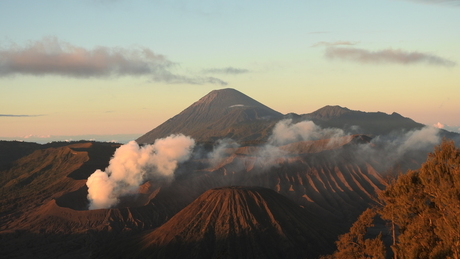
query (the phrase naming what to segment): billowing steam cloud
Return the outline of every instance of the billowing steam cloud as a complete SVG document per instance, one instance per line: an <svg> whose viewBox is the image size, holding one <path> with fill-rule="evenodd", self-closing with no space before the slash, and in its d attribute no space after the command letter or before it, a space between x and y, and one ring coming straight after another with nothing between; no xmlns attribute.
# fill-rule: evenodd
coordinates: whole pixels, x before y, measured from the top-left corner
<svg viewBox="0 0 460 259"><path fill-rule="evenodd" d="M425 153L425 155L432 150L434 146L440 143L439 129L432 126L427 126L418 130L414 130L401 134L391 134L387 136L379 136L373 139L370 146L362 146L360 151L362 156L371 159L380 159L382 164L389 168L410 152L415 151L421 151ZM377 148L372 148L373 146Z"/></svg>
<svg viewBox="0 0 460 259"><path fill-rule="evenodd" d="M323 129L315 124L311 121L304 121L293 124L291 119L286 119L278 122L275 126L272 134L269 138L268 144L276 146L284 145L299 141L303 141L325 139L331 139L344 136L345 134L343 130L336 128L329 128Z"/></svg>
<svg viewBox="0 0 460 259"><path fill-rule="evenodd" d="M89 209L94 209L109 208L116 205L119 201L119 197L135 193L143 182L147 180L159 180L168 182L174 180L174 172L178 164L189 159L193 148L196 142L189 137L182 135L172 135L166 138L156 140L154 144L141 147L134 141L121 146L116 150L114 155L105 171L97 170L89 177L86 184L88 187L88 199L90 202Z"/></svg>
<svg viewBox="0 0 460 259"><path fill-rule="evenodd" d="M90 50L61 41L55 37L51 37L32 42L27 46L21 47L17 45L13 45L8 48L0 48L0 76L6 76L20 74L25 74L38 76L49 75L56 75L80 78L99 77L137 76L142 75L150 76L152 81L170 83L202 84L209 83L213 84L226 85L227 83L217 78L180 75L172 72L177 65L162 55L156 54L148 48L142 47L135 49L100 47Z"/></svg>
<svg viewBox="0 0 460 259"><path fill-rule="evenodd" d="M278 122L274 127L271 135L270 135L266 144L256 148L251 155L247 157L249 163L256 163L265 170L278 166L279 162L283 161L290 156L287 145L295 142L304 141L327 140L325 144L326 149L335 147L347 143L351 138L350 134L338 128L323 128L310 121L304 121L293 123L292 119L286 119ZM408 155L421 161L425 159L427 154L432 150L434 146L440 143L439 129L432 126L428 126L420 129L407 132L393 132L387 135L374 137L369 144L356 145L354 150L363 161L375 161L379 167L383 172L392 168ZM219 141L212 152L207 155L210 166L215 167L239 147L233 140L226 139ZM240 170L246 170L243 166ZM357 128L352 126L351 129ZM349 152L353 152L350 148Z"/></svg>
<svg viewBox="0 0 460 259"><path fill-rule="evenodd" d="M236 149L240 146L239 144L234 141L230 139L221 139L223 140L218 140L215 147L214 147L213 151L208 154L209 164L213 167L219 164L220 163L227 157Z"/></svg>
<svg viewBox="0 0 460 259"><path fill-rule="evenodd" d="M271 135L270 135L266 144L259 148L255 155L260 165L267 169L277 165L278 161L280 161L288 155L288 152L279 147L281 146L301 141L309 141L323 139L329 139L328 144L334 143L339 138L345 136L345 134L343 130L336 128L329 128L323 129L315 124L311 121L302 121L294 124L291 119L285 119L278 122L274 127Z"/></svg>
<svg viewBox="0 0 460 259"><path fill-rule="evenodd" d="M423 149L429 147L431 150L433 146L440 143L439 129L434 127L429 126L423 128L419 130L411 131L404 135L402 144L398 148L397 152L401 155L408 151L413 150L418 150Z"/></svg>
<svg viewBox="0 0 460 259"><path fill-rule="evenodd" d="M394 132L385 136L379 136L372 139L370 144L356 146L356 150L361 158L376 161L381 165L383 170L391 168L397 163L406 155L412 152L416 152L425 160L426 154L432 150L434 146L440 143L439 128L428 126L417 130L399 133ZM263 159L263 164L268 168L276 165L277 161L281 158L285 157L287 154L280 146L300 141L328 139L327 146L332 145L344 140L343 137L350 136L341 129L335 128L322 128L311 121L303 121L293 124L291 119L287 119L279 122L274 127L273 132L268 141L259 151L257 156Z"/></svg>
<svg viewBox="0 0 460 259"><path fill-rule="evenodd" d="M194 140L183 135L172 135L166 138L156 140L154 144L140 147L136 142L132 141L118 148L105 171L97 170L89 177L87 182L90 205L89 209L109 208L115 206L121 197L129 195L136 194L140 185L147 180L153 180L165 182L173 181L175 171L179 163L184 162L190 158L195 144ZM290 155L284 145L300 141L329 139L328 145L335 144L337 140L343 142L348 135L343 130L336 128L322 128L311 121L302 121L294 124L290 118L278 122L273 129L273 131L266 144L255 148L256 152L247 157L247 161L241 165L241 170L246 170L245 163L256 164L264 170L277 166ZM422 151L422 156L426 159L426 154L432 150L433 146L440 142L439 129L431 126L403 133L394 133L384 136L378 136L371 140L370 144L355 145L355 151L363 161L376 161L383 173L384 171L391 168L403 159L405 155ZM206 157L211 167L218 166L224 159L228 157L240 146L231 139L224 139L217 142L212 152L200 157Z"/></svg>

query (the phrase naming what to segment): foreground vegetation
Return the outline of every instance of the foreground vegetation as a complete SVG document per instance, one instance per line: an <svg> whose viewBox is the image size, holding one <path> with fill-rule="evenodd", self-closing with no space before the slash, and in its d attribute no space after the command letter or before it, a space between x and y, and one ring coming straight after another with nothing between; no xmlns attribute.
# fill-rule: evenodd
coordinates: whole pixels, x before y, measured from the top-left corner
<svg viewBox="0 0 460 259"><path fill-rule="evenodd" d="M390 183L387 189L380 194L378 198L379 206L365 211L353 225L348 233L340 236L337 242L337 251L332 255L322 257L326 259L339 258L343 259L352 258L449 258L460 259L460 149L455 147L453 141L444 140L428 157L425 163L419 169L402 174ZM372 236L369 230L383 220L386 222L385 229L381 234ZM388 237L386 242L383 241L382 233Z"/></svg>

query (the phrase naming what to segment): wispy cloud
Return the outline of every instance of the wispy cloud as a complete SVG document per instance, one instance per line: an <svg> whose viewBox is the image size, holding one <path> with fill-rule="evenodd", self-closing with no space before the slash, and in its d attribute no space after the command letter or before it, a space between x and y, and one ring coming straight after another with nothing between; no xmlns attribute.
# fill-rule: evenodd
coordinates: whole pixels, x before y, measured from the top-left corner
<svg viewBox="0 0 460 259"><path fill-rule="evenodd" d="M0 114L0 117L34 117L45 116L43 115L26 115L10 114Z"/></svg>
<svg viewBox="0 0 460 259"><path fill-rule="evenodd" d="M405 0L408 1L421 3L428 4L449 4L457 6L460 6L460 0Z"/></svg>
<svg viewBox="0 0 460 259"><path fill-rule="evenodd" d="M174 74L173 71L177 64L169 60L163 55L157 54L148 48L142 47L134 48L130 49L117 47L112 48L100 46L93 49L85 49L60 40L55 37L50 37L37 41L31 42L24 47L16 45L12 45L8 48L0 48L0 76L7 76L19 74L25 74L38 76L49 75L55 75L72 77L77 78L95 78L129 76L138 76L142 75L151 76L155 82L178 83L215 83L219 84L226 83L221 80L211 80L204 78Z"/></svg>
<svg viewBox="0 0 460 259"><path fill-rule="evenodd" d="M99 3L112 3L119 2L122 0L93 0L94 2Z"/></svg>
<svg viewBox="0 0 460 259"><path fill-rule="evenodd" d="M251 72L247 69L237 68L231 67L227 67L225 68L217 68L207 69L203 70L203 73L210 74L229 74L234 75L247 73Z"/></svg>
<svg viewBox="0 0 460 259"><path fill-rule="evenodd" d="M196 85L207 84L207 83L212 84L222 85L223 86L228 85L228 83L218 78L212 77L187 76L183 75L174 74L168 71L164 71L161 73L153 75L153 77L151 81L158 82L166 82L172 84L179 84L183 83Z"/></svg>
<svg viewBox="0 0 460 259"><path fill-rule="evenodd" d="M310 34L327 34L332 32L326 31L314 31L312 32L307 33Z"/></svg>
<svg viewBox="0 0 460 259"><path fill-rule="evenodd" d="M318 42L312 45L311 47L319 47L323 46L327 47L340 46L349 46L358 44L358 42L342 41L329 42L321 41L322 42Z"/></svg>
<svg viewBox="0 0 460 259"><path fill-rule="evenodd" d="M413 52L396 49L387 49L375 51L370 51L365 49L348 47L328 47L325 51L325 57L332 59L338 59L363 63L376 64L385 63L389 63L406 65L422 63L437 66L451 67L456 66L456 62L432 54L413 51Z"/></svg>

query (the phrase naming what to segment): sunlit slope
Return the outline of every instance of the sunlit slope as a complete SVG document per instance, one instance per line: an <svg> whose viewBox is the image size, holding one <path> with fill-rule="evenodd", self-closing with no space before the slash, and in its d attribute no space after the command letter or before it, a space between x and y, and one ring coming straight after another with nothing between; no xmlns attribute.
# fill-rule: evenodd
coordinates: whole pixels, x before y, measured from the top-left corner
<svg viewBox="0 0 460 259"><path fill-rule="evenodd" d="M232 89L224 89L220 90L215 90L206 95L183 111L149 132L137 139L138 143L152 143L158 138L162 138L174 133L180 133L191 136L198 141L205 141L214 140L225 137L232 138L239 140L245 140L260 139L264 136L268 135L270 127L267 127L283 117L282 114L264 105L236 90Z"/></svg>
<svg viewBox="0 0 460 259"><path fill-rule="evenodd" d="M125 242L117 243L117 247L111 247L99 254L103 258L118 255L133 258L296 258L315 258L319 253L329 251L331 247L331 236L330 228L323 228L319 226L320 219L287 198L269 189L258 187L227 187L209 190L203 194L159 228L151 232Z"/></svg>

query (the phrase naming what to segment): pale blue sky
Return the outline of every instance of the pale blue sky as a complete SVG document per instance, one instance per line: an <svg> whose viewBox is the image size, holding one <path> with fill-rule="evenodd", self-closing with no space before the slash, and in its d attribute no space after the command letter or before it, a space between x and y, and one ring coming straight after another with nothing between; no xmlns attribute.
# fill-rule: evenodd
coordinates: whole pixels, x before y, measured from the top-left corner
<svg viewBox="0 0 460 259"><path fill-rule="evenodd" d="M452 129L460 129L460 29L460 1L398 0L300 1L159 1L91 0L69 1L47 0L41 1L1 0L0 8L0 138L34 135L142 134L176 114L213 89L232 87L281 112L309 113L326 105L341 105L354 110L396 112L425 124L441 123Z"/></svg>

